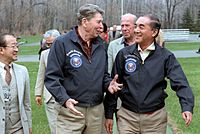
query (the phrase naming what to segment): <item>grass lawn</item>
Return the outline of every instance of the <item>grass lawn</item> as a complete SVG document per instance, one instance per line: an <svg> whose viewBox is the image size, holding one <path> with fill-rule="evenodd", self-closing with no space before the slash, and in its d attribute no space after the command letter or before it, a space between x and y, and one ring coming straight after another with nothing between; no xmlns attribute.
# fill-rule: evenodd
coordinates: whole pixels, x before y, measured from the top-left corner
<svg viewBox="0 0 200 134"><path fill-rule="evenodd" d="M39 45L35 46L25 46L21 45L19 48L19 55L38 55L38 50L39 52L40 46Z"/></svg>
<svg viewBox="0 0 200 134"><path fill-rule="evenodd" d="M183 120L181 114L181 109L179 104L178 99L175 93L175 92L170 89L169 82L167 92L169 96L168 97L166 101L166 102L168 113L170 117L179 129L179 134L197 134L199 133L199 129L200 113L199 107L200 103L200 95L198 90L199 90L200 71L199 68L200 62L200 58L180 58L182 59L178 59L187 77L194 94L195 98L195 105L193 119L191 125L187 128L186 128Z"/></svg>
<svg viewBox="0 0 200 134"><path fill-rule="evenodd" d="M168 49L172 51L179 50L198 50L200 46L200 42L196 42L192 43L191 42L181 43L175 43L167 42L165 46ZM20 45L19 50L19 55L38 55L39 47L40 47L39 44L36 46L26 46ZM36 41L39 43L39 40Z"/></svg>
<svg viewBox="0 0 200 134"><path fill-rule="evenodd" d="M38 43L38 45L36 46L27 46L27 45L25 46L24 44L20 45L19 50L19 55L38 55L38 52L40 47L39 43L42 38L42 35L28 36L23 36L22 34L21 39L18 40L18 42L25 42L27 44L34 43Z"/></svg>
<svg viewBox="0 0 200 134"><path fill-rule="evenodd" d="M166 42L165 47L172 51L179 50L198 50L200 47L200 42Z"/></svg>
<svg viewBox="0 0 200 134"><path fill-rule="evenodd" d="M22 35L21 37L22 38L17 41L20 42L31 43L38 42L43 38L42 35L26 36Z"/></svg>

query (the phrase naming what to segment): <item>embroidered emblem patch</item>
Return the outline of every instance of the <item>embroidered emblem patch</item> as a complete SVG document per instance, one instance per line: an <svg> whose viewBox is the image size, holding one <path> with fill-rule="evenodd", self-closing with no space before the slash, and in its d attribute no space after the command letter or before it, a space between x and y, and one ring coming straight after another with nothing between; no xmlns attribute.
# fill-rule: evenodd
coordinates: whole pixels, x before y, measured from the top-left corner
<svg viewBox="0 0 200 134"><path fill-rule="evenodd" d="M129 73L131 73L135 71L136 69L136 60L132 58L128 58L127 60L126 58L125 65L125 70Z"/></svg>
<svg viewBox="0 0 200 134"><path fill-rule="evenodd" d="M83 54L76 50L71 50L68 54L67 52L67 56L71 57L70 58L70 65L75 68L79 68L82 64L82 62L81 55Z"/></svg>
<svg viewBox="0 0 200 134"><path fill-rule="evenodd" d="M72 56L70 60L70 63L73 67L78 68L82 65L82 59L78 56Z"/></svg>

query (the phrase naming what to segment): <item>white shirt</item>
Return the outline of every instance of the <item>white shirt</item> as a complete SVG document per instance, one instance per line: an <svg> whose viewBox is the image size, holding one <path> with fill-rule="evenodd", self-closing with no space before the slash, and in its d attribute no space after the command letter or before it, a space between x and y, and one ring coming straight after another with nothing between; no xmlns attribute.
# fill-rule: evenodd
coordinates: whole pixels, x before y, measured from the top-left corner
<svg viewBox="0 0 200 134"><path fill-rule="evenodd" d="M0 70L3 70L1 71L0 72L2 73L0 74L2 78L4 81L5 83L5 80L6 70L4 69L5 65L4 63L0 62ZM11 77L12 75L13 77L13 73L12 64L9 64L10 68Z"/></svg>
<svg viewBox="0 0 200 134"><path fill-rule="evenodd" d="M144 63L145 60L148 56L152 50L155 50L155 47L154 42L143 51L140 46L139 44L138 46L138 50L142 59L143 63Z"/></svg>

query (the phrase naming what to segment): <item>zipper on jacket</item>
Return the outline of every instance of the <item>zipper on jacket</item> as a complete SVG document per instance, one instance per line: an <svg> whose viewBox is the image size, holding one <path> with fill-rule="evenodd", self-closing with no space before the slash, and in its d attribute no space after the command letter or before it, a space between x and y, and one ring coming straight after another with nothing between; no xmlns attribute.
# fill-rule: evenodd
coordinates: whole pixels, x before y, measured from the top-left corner
<svg viewBox="0 0 200 134"><path fill-rule="evenodd" d="M92 62L91 57L88 56L84 50L83 48L82 50L86 58L91 65Z"/></svg>
<svg viewBox="0 0 200 134"><path fill-rule="evenodd" d="M91 60L88 56L88 60L91 65L92 61Z"/></svg>
<svg viewBox="0 0 200 134"><path fill-rule="evenodd" d="M144 61L142 61L142 65L144 65Z"/></svg>
<svg viewBox="0 0 200 134"><path fill-rule="evenodd" d="M133 55L137 57L142 65L143 63L144 65L144 62L141 58L139 54L138 56L138 53L134 52Z"/></svg>
<svg viewBox="0 0 200 134"><path fill-rule="evenodd" d="M146 61L153 53L153 51L151 51L144 61L142 61L142 63L143 65L145 60Z"/></svg>

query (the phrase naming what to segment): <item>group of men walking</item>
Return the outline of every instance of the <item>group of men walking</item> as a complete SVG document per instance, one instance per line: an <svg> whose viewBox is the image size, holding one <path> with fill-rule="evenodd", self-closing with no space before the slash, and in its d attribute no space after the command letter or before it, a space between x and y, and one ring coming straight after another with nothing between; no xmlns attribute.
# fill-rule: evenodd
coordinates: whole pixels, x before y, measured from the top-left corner
<svg viewBox="0 0 200 134"><path fill-rule="evenodd" d="M116 114L118 133L123 134L135 133L140 134L160 133L165 134L167 125L167 113L165 107L165 99L167 96L165 90L167 86L166 77L170 80L171 86L178 96L182 112L182 116L187 127L191 124L194 104L194 96L184 73L180 65L174 55L170 51L156 43L156 37L158 36L161 25L160 20L153 15L145 15L138 18L132 14L126 14L121 17L121 23L122 37L112 41L108 47L108 53L106 50L102 40L99 36L101 32L104 12L101 8L93 4L87 4L80 7L77 14L78 25L67 33L60 36L49 33L46 40L50 39L49 44L51 48L42 52L35 91L36 101L38 105L42 105L42 93L48 93L51 99L47 99L45 106L50 128L52 134L95 134L100 134L105 133L104 128L108 134L113 134L113 115ZM0 102L3 115L0 125L4 127L5 132L12 133L13 131L27 134L31 132L30 88L28 82L28 74L26 68L18 65L11 63L16 60L18 49L15 37L11 35L0 35L0 61L2 85L1 100ZM19 121L13 122L9 112L9 105L11 108L18 107L13 111L17 111ZM5 65L10 65L12 79L11 84L7 82L7 70L3 69ZM24 75L18 75L16 71L18 66ZM18 83L17 77L22 77L23 83ZM16 102L10 106L11 102ZM104 123L104 115L106 119Z"/></svg>

